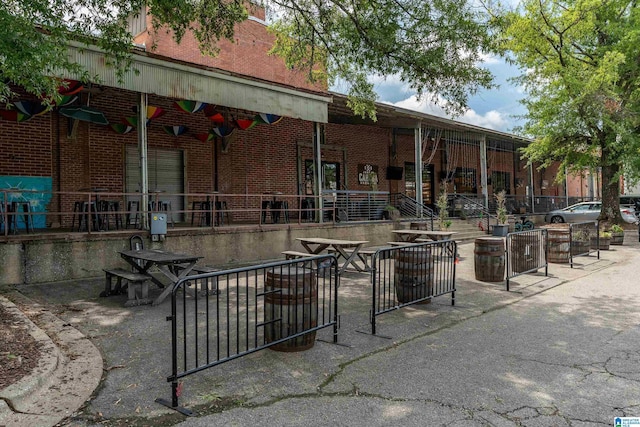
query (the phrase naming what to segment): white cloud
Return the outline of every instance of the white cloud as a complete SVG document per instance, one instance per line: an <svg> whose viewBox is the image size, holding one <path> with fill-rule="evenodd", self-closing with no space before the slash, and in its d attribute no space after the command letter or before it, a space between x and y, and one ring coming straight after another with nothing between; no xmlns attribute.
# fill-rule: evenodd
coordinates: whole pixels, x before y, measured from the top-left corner
<svg viewBox="0 0 640 427"><path fill-rule="evenodd" d="M413 95L405 99L394 103L386 102L395 106L441 117L447 118L466 123L490 129L507 132L512 125L509 120L507 115L501 112L494 110L490 110L483 114L478 113L472 109L468 109L464 115L453 118L445 112L443 108L432 103L418 100L415 95Z"/></svg>

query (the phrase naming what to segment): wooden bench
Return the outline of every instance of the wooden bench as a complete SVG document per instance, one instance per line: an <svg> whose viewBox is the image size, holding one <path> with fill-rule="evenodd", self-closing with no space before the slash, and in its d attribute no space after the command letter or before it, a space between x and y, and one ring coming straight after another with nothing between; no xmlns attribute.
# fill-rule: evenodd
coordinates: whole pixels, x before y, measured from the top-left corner
<svg viewBox="0 0 640 427"><path fill-rule="evenodd" d="M200 290L202 293L206 293L206 291L209 291L209 295L215 295L218 293L217 280L216 284L210 283L210 277L205 279L200 279L200 281L204 281L204 283L200 283ZM202 274L213 273L221 270L215 267L205 266L196 266L192 269L191 274ZM198 280L195 285L197 290L198 284Z"/></svg>
<svg viewBox="0 0 640 427"><path fill-rule="evenodd" d="M124 289L122 281L126 279L127 285L128 299L125 305L127 307L148 304L152 304L152 300L148 298L148 284L149 276L120 268L113 269L105 269L105 291L100 293L101 298L111 295L124 293ZM116 283L113 287L112 279L116 277Z"/></svg>
<svg viewBox="0 0 640 427"><path fill-rule="evenodd" d="M311 254L306 252L302 252L290 250L287 250L282 252L283 256L284 254L287 260L302 258L314 256L314 254Z"/></svg>

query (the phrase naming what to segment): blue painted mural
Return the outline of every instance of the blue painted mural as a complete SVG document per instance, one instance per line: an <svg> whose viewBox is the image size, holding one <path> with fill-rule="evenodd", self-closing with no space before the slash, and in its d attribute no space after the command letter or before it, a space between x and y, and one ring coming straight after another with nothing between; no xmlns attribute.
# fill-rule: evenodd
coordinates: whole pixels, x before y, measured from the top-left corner
<svg viewBox="0 0 640 427"><path fill-rule="evenodd" d="M47 212L47 208L52 196L52 177L12 176L0 176L0 201L3 202L5 197L7 202L29 202L31 211L36 214L32 216L33 228L46 228L46 215L38 215L37 213ZM25 224L23 215L17 215L17 223L18 229L25 229ZM23 210L19 209L20 213Z"/></svg>

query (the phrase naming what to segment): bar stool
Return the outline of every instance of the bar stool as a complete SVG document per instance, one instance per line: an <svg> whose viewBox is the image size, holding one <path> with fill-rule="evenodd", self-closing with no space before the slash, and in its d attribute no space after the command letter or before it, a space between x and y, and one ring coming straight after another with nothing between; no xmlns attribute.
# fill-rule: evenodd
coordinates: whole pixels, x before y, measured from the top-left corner
<svg viewBox="0 0 640 427"><path fill-rule="evenodd" d="M219 225L224 225L224 219L226 215L227 223L230 223L228 209L226 201L216 201L215 203L216 215L216 225L221 226Z"/></svg>
<svg viewBox="0 0 640 427"><path fill-rule="evenodd" d="M207 202L199 201L192 201L191 225L193 226L195 222L195 216L197 215L198 226L209 225L210 221L207 221L207 216L209 208L209 204Z"/></svg>
<svg viewBox="0 0 640 427"><path fill-rule="evenodd" d="M288 201L275 201L272 206L273 206L271 213L272 213L272 219L274 223L279 223L281 216L284 223L289 223L288 205Z"/></svg>
<svg viewBox="0 0 640 427"><path fill-rule="evenodd" d="M100 202L100 210L101 224L104 229L109 230L111 227L111 219L113 219L115 229L120 229L122 226L122 221L121 217L119 213L120 209L120 201L112 201L104 200Z"/></svg>
<svg viewBox="0 0 640 427"><path fill-rule="evenodd" d="M9 230L10 232L13 225L13 230L14 234L17 233L19 213L22 212L22 219L25 226L26 232L29 233L33 228L33 222L31 206L29 201L15 201L11 203L11 208L13 215L9 217Z"/></svg>
<svg viewBox="0 0 640 427"><path fill-rule="evenodd" d="M133 224L135 228L140 228L140 201L131 201L131 200L127 202L127 212L125 218L125 228L130 228L128 227L132 224L131 220L133 216Z"/></svg>
<svg viewBox="0 0 640 427"><path fill-rule="evenodd" d="M266 223L266 218L268 211L272 216L271 212L272 206L272 202L267 200L267 201L262 200L261 215L261 223Z"/></svg>

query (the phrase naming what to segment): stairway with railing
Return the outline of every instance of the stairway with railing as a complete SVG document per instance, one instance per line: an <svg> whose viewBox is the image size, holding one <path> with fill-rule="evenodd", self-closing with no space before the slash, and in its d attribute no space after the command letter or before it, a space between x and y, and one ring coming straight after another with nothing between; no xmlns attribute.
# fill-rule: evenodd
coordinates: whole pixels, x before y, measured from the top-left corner
<svg viewBox="0 0 640 427"><path fill-rule="evenodd" d="M488 233L490 224L497 224L497 217L491 214L489 210L484 206L483 199L479 198L473 198L459 194L449 194L448 197L449 215L454 218L459 218L464 220L477 219L477 224L479 228Z"/></svg>
<svg viewBox="0 0 640 427"><path fill-rule="evenodd" d="M406 218L413 218L420 219L427 222L431 230L433 230L434 221L437 220L438 216L433 209L423 204L418 203L415 199L409 197L402 193L394 193L390 195L390 204L395 207L400 211L401 217Z"/></svg>

